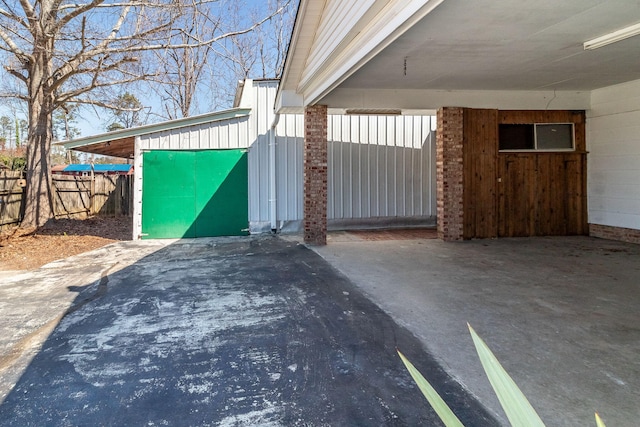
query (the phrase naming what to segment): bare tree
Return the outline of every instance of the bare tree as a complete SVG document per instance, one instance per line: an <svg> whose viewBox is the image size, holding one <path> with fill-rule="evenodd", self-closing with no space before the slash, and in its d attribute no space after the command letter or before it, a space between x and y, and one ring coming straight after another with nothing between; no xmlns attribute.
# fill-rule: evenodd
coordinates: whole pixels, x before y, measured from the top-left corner
<svg viewBox="0 0 640 427"><path fill-rule="evenodd" d="M210 38L180 38L185 32L180 18L187 14L198 13L217 0L0 0L0 49L9 55L4 67L6 72L23 84L20 90L3 96L14 96L26 102L28 114L27 157L27 182L25 212L22 227L39 227L52 217L51 177L49 157L52 139L53 112L65 103L87 104L116 109L105 95L115 87L158 74L138 61L143 52L193 48L209 45L227 37L250 31L258 24L216 35Z"/></svg>
<svg viewBox="0 0 640 427"><path fill-rule="evenodd" d="M233 35L218 42L214 47L214 54L223 59L221 70L219 66L215 71L217 79L226 80L227 93L222 95L233 100L235 85L232 83L249 78L279 78L282 72L291 30L295 16L297 3L290 0L269 0L268 9L272 11L272 16L267 24L261 26L251 33ZM232 18L226 22L236 26L246 19L253 20L258 15L258 10L248 10L243 4L235 3Z"/></svg>
<svg viewBox="0 0 640 427"><path fill-rule="evenodd" d="M169 119L174 119L190 116L192 110L197 99L196 95L198 86L201 81L202 72L208 61L209 54L211 50L211 44L195 46L190 46L178 49L168 49L164 51L157 51L153 52L155 56L154 60L159 64L157 77L153 80L152 88L161 97L164 110L164 116ZM223 17L215 17L208 13L197 13L193 12L183 17L184 31L176 36L175 42L188 45L195 40L210 39L214 37L219 25L219 20Z"/></svg>
<svg viewBox="0 0 640 427"><path fill-rule="evenodd" d="M259 48L259 60L263 78L280 78L284 67L284 62L286 55L291 32L295 19L297 9L294 7L287 7L289 2L285 0L274 0L271 7L279 9L283 7L282 12L274 16L271 20L271 24L269 28L261 27L256 30L256 37L263 42L258 44Z"/></svg>
<svg viewBox="0 0 640 427"><path fill-rule="evenodd" d="M155 52L156 57L152 61L160 64L156 79L152 80L156 84L151 87L162 100L164 111L163 117L170 119L189 116L200 109L200 99L206 99L207 103L203 108L217 107L220 105L212 105L211 101L221 89L231 91L235 88L237 80L249 77L249 70L242 75L234 75L232 80L221 78L220 68L230 66L223 63L231 58L224 49L220 50L222 40L229 40L229 44L243 43L242 48L233 50L254 57L252 65L256 62L255 58L260 46L250 34L258 32L268 32L272 25L291 8L292 0L278 0L272 4L260 6L261 12L249 12L248 2L240 0L232 1L219 1L212 7L202 9L196 14L186 14L181 17L183 31L171 41L175 44L192 44L188 47ZM192 46L194 41L218 38L218 43ZM238 28L249 28L253 31L234 31ZM239 61L244 64L249 62L246 57ZM220 38L219 34L229 34L229 37ZM210 96L200 96L207 92Z"/></svg>

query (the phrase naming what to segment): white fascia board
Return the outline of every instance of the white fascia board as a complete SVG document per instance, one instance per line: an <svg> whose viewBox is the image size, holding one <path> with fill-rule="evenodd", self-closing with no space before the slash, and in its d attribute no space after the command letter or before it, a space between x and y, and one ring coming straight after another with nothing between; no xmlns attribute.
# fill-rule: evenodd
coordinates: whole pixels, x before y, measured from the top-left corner
<svg viewBox="0 0 640 427"><path fill-rule="evenodd" d="M301 113L304 109L304 98L293 90L283 90L278 92L278 95L275 102L275 113Z"/></svg>
<svg viewBox="0 0 640 427"><path fill-rule="evenodd" d="M341 53L333 58L331 62L320 64L313 70L307 70L300 82L297 91L304 95L305 105L310 105L318 102L331 91L355 72L381 51L441 4L445 0L391 0L384 8L348 45L344 46Z"/></svg>
<svg viewBox="0 0 640 427"><path fill-rule="evenodd" d="M282 91L286 89L295 89L299 82L299 75L304 66L308 52L324 9L324 4L319 4L310 0L300 0L290 40L285 59L279 87L276 93L276 105L282 104L286 107L285 103L280 101Z"/></svg>
<svg viewBox="0 0 640 427"><path fill-rule="evenodd" d="M235 96L234 97L233 108L239 108L243 107L243 103L242 100L244 96L245 83L246 84L250 84L250 81L247 79L243 80L239 80L237 85L236 88Z"/></svg>
<svg viewBox="0 0 640 427"><path fill-rule="evenodd" d="M297 50L301 34L306 29L302 21L306 14L308 5L310 0L300 0L294 25L292 31L290 42L287 51L282 72L280 89L282 89L288 81L292 65L293 55Z"/></svg>
<svg viewBox="0 0 640 427"><path fill-rule="evenodd" d="M485 108L495 109L564 110L586 110L590 108L591 102L591 91L501 91L479 90L456 91L446 90L424 90L406 89L402 90L386 89L347 89L339 88L334 90L321 101L330 108L391 109L399 109L404 112L408 110L432 110L447 106L452 107Z"/></svg>

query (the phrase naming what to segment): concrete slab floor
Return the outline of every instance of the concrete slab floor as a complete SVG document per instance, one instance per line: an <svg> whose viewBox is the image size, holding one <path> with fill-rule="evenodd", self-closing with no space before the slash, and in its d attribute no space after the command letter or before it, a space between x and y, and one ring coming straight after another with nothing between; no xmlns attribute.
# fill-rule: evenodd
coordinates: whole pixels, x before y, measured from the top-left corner
<svg viewBox="0 0 640 427"><path fill-rule="evenodd" d="M439 421L423 399L396 354L397 346L434 381L469 426L495 425L495 420L427 354L417 339L366 298L352 283L305 246L273 237L136 242L123 242L24 274L0 285L0 310L2 349L0 368L5 397L0 407L1 426L112 425L116 426L199 425L232 426L381 426L439 425Z"/></svg>
<svg viewBox="0 0 640 427"><path fill-rule="evenodd" d="M418 337L426 348L450 374L479 399L506 426L507 421L482 370L466 327L467 321L482 336L549 426L595 426L594 412L598 411L609 426L638 426L640 418L640 255L640 246L586 237L560 237L481 240L452 243L424 239L393 241L362 241L344 233L330 234L328 246L312 248L357 285L370 299Z"/></svg>

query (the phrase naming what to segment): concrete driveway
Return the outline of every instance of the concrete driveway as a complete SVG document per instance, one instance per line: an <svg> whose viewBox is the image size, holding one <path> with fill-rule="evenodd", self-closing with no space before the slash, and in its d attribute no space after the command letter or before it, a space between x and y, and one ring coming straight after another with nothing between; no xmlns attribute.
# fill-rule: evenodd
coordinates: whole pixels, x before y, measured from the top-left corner
<svg viewBox="0 0 640 427"><path fill-rule="evenodd" d="M397 346L436 384L468 425L495 425L496 421L463 387L448 376L412 334L366 298L358 288L315 253L298 243L273 237L137 242L119 243L21 275L3 279L0 288L0 394L0 424L12 426L57 426L112 425L116 426L199 425L233 426L438 425L437 419L415 387L395 352Z"/></svg>
<svg viewBox="0 0 640 427"><path fill-rule="evenodd" d="M507 422L478 361L466 325L467 321L482 336L549 426L595 426L594 412L598 411L608 426L638 426L640 416L640 246L585 237L480 240L454 243L426 239L371 241L346 233L334 233L330 237L328 246L314 249L359 287L366 295L400 324L415 334L446 371L479 399L503 425Z"/></svg>

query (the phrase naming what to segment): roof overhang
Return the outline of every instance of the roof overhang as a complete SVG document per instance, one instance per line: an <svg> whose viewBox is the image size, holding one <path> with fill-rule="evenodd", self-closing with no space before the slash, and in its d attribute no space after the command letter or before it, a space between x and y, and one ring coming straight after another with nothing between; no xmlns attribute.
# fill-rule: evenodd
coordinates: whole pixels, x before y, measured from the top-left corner
<svg viewBox="0 0 640 427"><path fill-rule="evenodd" d="M465 0L398 0L324 1L302 0L291 41L276 105L278 112L299 111L308 105L323 104L330 108L402 108L434 109L445 105L454 106L517 108L587 109L590 105L590 94L592 90L640 79L640 37L631 34L596 49L585 49L586 42L630 28L636 28L639 21L637 2L608 2L600 0L581 0L522 2L507 0L477 0L472 4Z"/></svg>
<svg viewBox="0 0 640 427"><path fill-rule="evenodd" d="M296 19L279 89L276 98L276 112L299 112L304 106L315 104L387 46L399 36L445 0L360 0L356 2L335 1L327 2L308 0L301 0Z"/></svg>
<svg viewBox="0 0 640 427"><path fill-rule="evenodd" d="M57 142L55 144L63 147L68 150L73 150L102 155L124 158L133 158L135 150L135 139L140 136L170 130L199 125L207 123L247 116L251 113L251 108L236 108L232 109L158 123L132 128L119 130L97 135L85 137L67 141Z"/></svg>

